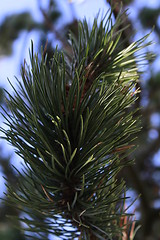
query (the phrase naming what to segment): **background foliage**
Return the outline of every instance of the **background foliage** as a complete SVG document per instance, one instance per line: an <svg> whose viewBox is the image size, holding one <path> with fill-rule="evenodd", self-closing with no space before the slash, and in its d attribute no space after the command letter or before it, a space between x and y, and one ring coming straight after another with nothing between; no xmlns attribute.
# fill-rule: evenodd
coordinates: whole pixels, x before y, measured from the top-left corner
<svg viewBox="0 0 160 240"><path fill-rule="evenodd" d="M158 153L160 146L160 83L160 70L154 72L154 63L150 62L149 66L146 70L147 73L141 77L140 85L142 90L140 94L140 98L136 106L140 108L138 115L142 115L142 121L143 127L138 139L139 148L137 150L135 156L136 164L132 167L126 167L120 174L120 178L123 176L126 180L129 188L133 190L132 192L135 196L141 194L136 211L140 213L139 222L142 226L135 239L159 239L160 235L159 224L160 226L160 176L160 162ZM24 13L10 15L6 17L0 26L0 55L7 55L12 54L13 44L15 40L19 38L20 34L24 30L28 32L32 31L36 31L38 35L38 40L39 50L41 45L45 45L46 40L48 39L48 51L51 57L55 48L54 40L57 39L62 47L68 51L69 51L66 39L66 35L69 29L72 29L77 35L77 20L74 13L72 20L69 24L64 24L58 28L56 26L57 22L60 22L63 12L58 6L55 1L50 1L47 8L44 9L38 2L38 7L42 16L41 21L35 21L30 12L22 12ZM153 9L149 8L142 8L138 14L138 18L140 31L149 31L153 25L155 26L153 34L157 41L158 42L160 38L160 28L159 24L160 8ZM15 229L5 217L6 214L15 214L16 209L6 206L1 206L0 217L0 239L6 240L25 239L18 230ZM14 171L10 165L10 159L6 159L1 155L0 163L3 174L7 177L9 184L13 185L17 182L17 177ZM125 24L131 23L130 28L125 31L123 36L124 40L128 35L132 37L129 42L125 42L126 45L129 44L138 33L138 29L134 29L135 25L126 15ZM119 1L112 1L113 5L118 2L117 8L115 8L114 15L117 16L120 8ZM2 89L0 93L1 98L0 99L5 107L5 103ZM132 1L122 1L125 9ZM155 50L156 57L155 62L156 62L159 56ZM68 3L68 6L73 12L72 5ZM110 3L110 1L106 1L106 4ZM16 212L18 216L20 212Z"/></svg>

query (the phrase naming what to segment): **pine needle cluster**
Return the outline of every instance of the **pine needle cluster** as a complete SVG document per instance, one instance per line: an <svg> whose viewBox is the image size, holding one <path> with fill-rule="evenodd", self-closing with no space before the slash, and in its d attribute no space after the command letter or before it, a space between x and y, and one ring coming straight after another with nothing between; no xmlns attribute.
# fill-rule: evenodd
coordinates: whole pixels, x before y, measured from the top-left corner
<svg viewBox="0 0 160 240"><path fill-rule="evenodd" d="M22 81L17 79L18 89L13 86L14 94L7 93L8 104L10 111L4 114L7 130L1 129L5 135L5 139L14 147L17 154L24 160L25 168L23 173L17 172L20 180L14 188L8 185L7 201L25 214L20 219L25 232L31 232L30 239L48 239L48 234L59 236L63 239L121 239L123 230L121 219L127 214L124 210L125 194L125 182L117 178L117 175L124 166L129 163L124 160L133 147L133 139L139 129L134 114L133 106L137 97L136 83L139 77L137 69L137 62L143 61L146 56L135 54L151 43L144 43L146 36L123 50L123 43L120 39L123 30L117 30L123 19L123 13L119 14L113 25L112 10L100 21L95 18L93 25L89 27L86 20L79 22L78 39L71 33L68 38L72 54L70 56L57 48L52 59L47 59L47 55L42 52L41 57L34 52L32 44L30 55L31 66L24 63L21 70Z"/></svg>

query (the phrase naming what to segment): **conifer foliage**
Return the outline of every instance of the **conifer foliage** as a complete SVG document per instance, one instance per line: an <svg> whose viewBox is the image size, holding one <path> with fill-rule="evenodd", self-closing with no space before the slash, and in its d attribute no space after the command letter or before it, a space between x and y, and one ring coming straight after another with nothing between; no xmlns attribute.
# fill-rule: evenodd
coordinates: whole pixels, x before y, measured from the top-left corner
<svg viewBox="0 0 160 240"><path fill-rule="evenodd" d="M7 199L8 203L13 205L25 214L19 220L26 224L21 226L29 236L35 239L48 239L48 234L59 236L63 239L121 239L123 230L122 218L127 214L124 209L125 195L125 184L123 180L117 179L117 174L128 162L124 161L132 148L135 135L139 129L132 107L137 98L136 83L139 77L137 70L137 63L144 60L145 56L134 54L151 43L144 43L146 36L123 50L123 43L120 39L123 30L117 31L123 20L123 13L119 14L113 25L112 20L112 10L100 21L95 18L92 27L88 26L87 21L79 22L78 39L71 33L69 37L70 55L62 50L56 49L52 59L47 59L47 53L35 54L32 45L30 53L31 66L25 62L21 69L22 81L17 79L18 89L13 86L14 94L7 93L8 104L10 111L4 114L7 130L2 129L8 142L15 147L17 153L24 161L25 165L23 174L17 171L20 180L15 187L8 186L8 192Z"/></svg>

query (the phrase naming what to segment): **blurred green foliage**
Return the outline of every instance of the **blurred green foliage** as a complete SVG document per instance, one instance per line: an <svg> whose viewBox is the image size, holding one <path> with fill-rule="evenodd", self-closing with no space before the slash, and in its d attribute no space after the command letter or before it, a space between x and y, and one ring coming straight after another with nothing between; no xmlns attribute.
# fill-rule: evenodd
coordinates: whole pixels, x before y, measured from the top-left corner
<svg viewBox="0 0 160 240"><path fill-rule="evenodd" d="M31 31L33 28L38 27L38 24L36 24L32 17L30 13L26 12L19 14L15 14L6 17L0 26L0 55L8 55L12 53L12 45L14 40L18 38L20 32L25 30L27 31Z"/></svg>
<svg viewBox="0 0 160 240"><path fill-rule="evenodd" d="M139 13L139 18L143 26L143 27L150 28L151 28L155 25L157 25L157 20L160 15L160 8L153 9L145 7L144 9L143 7Z"/></svg>

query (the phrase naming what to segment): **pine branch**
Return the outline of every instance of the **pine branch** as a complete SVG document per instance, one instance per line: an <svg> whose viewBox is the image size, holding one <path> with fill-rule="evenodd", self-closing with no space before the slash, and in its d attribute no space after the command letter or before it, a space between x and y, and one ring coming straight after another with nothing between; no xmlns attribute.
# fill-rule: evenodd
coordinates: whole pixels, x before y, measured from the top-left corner
<svg viewBox="0 0 160 240"><path fill-rule="evenodd" d="M125 157L131 152L133 145L133 136L139 129L137 121L133 116L132 107L136 100L136 94L135 87L139 77L137 71L137 62L143 61L144 56L135 57L135 53L152 43L145 43L146 36L124 49L119 48L119 40L123 30L116 31L121 24L124 12L119 14L113 26L112 20L112 11L107 13L103 20L98 25L98 19L94 20L93 26L90 28L85 20L79 23L78 41L71 33L69 41L73 53L72 57L56 49L48 68L46 55L42 52L40 61L38 55L33 52L33 44L30 52L31 68L25 63L22 67L22 82L17 79L18 91L14 88L14 95L8 94L8 103L11 113L6 112L4 116L8 130L1 129L5 134L5 139L15 147L17 154L23 158L26 166L23 174L18 172L21 179L18 183L18 188L8 187L8 203L23 211L27 215L19 221L27 224L25 231L38 234L44 240L49 233L58 236L62 236L62 239L73 239L77 236L81 239L121 239L124 228L121 219L127 215L124 209L125 195L125 184L123 180L117 182L117 173L130 162L124 162ZM39 238L34 235L34 239Z"/></svg>

